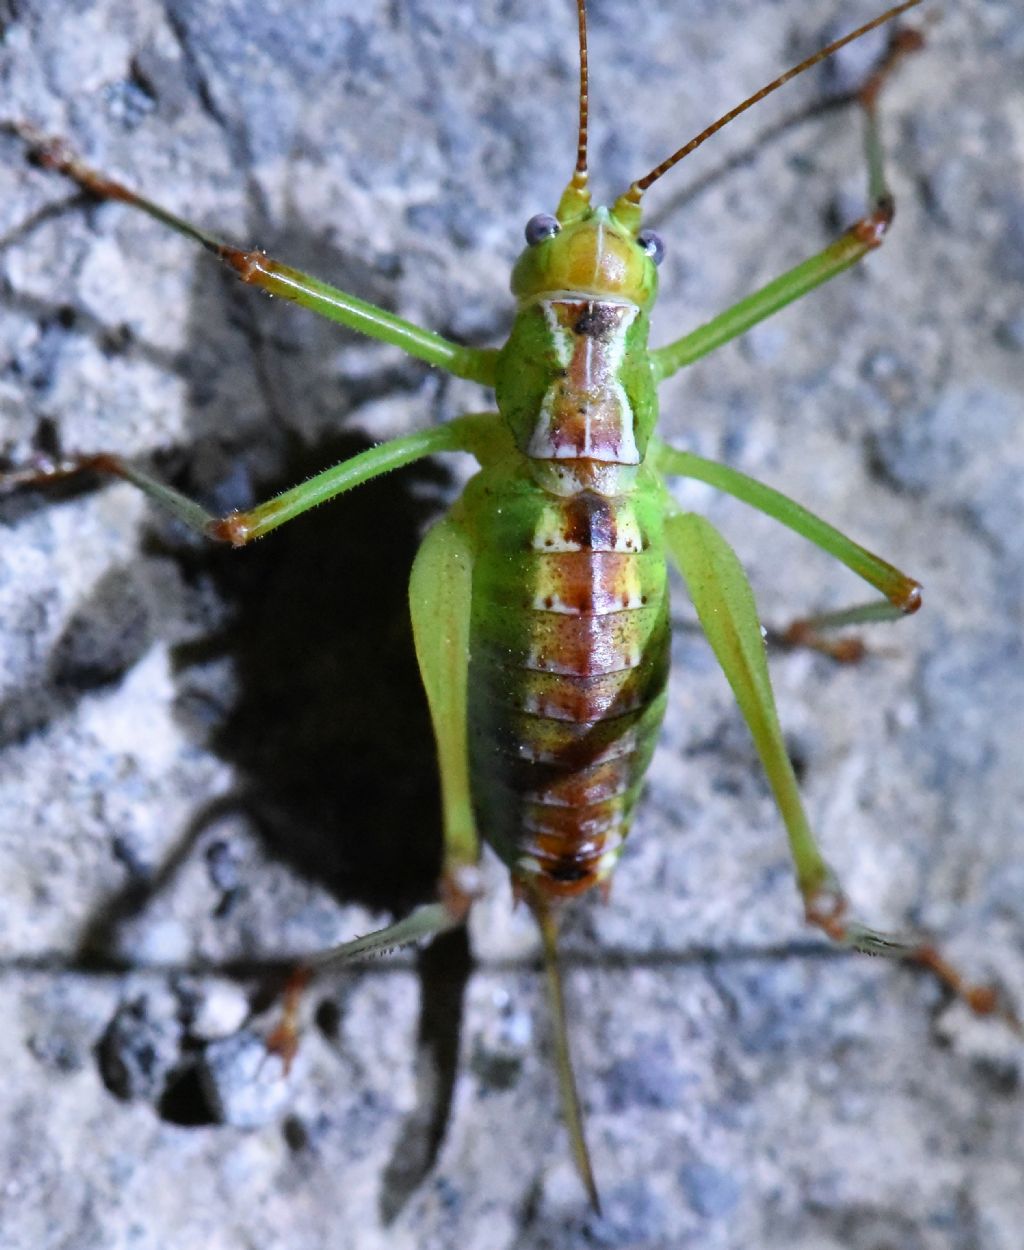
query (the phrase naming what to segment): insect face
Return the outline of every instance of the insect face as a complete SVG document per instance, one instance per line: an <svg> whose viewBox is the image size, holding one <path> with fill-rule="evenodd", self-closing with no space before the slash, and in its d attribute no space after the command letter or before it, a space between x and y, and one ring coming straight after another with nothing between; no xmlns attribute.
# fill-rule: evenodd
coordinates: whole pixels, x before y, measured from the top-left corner
<svg viewBox="0 0 1024 1250"><path fill-rule="evenodd" d="M557 229L530 232L538 238L529 243L517 261L512 274L511 289L521 304L558 294L569 294L605 300L626 301L644 309L650 308L657 294L656 254L608 208L600 207L586 210Z"/></svg>

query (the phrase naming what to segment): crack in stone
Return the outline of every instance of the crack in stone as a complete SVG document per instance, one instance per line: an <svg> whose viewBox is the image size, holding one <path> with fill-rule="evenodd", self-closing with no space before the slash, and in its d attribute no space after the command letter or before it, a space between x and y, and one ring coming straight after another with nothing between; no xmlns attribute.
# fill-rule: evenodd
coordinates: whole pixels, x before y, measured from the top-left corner
<svg viewBox="0 0 1024 1250"><path fill-rule="evenodd" d="M762 945L716 947L704 945L665 951L585 950L564 949L560 957L564 970L591 969L611 972L725 966L747 963L783 963L795 960L845 960L852 957L863 958L856 952L806 938ZM291 971L304 958L300 953L288 958L132 964L126 960L98 955L81 964L56 953L0 959L0 977L24 975L63 977L74 974L90 980L148 977L161 982L183 976L226 976L237 980L272 976ZM535 957L473 959L473 972L510 974L540 970L540 954ZM404 954L386 960L353 962L348 973L389 976L415 971L414 959Z"/></svg>

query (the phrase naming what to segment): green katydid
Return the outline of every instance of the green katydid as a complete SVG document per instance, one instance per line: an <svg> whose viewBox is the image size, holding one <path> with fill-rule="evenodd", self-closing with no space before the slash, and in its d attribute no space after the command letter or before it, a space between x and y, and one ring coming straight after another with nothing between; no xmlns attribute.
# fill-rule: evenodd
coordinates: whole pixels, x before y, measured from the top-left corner
<svg viewBox="0 0 1024 1250"><path fill-rule="evenodd" d="M557 903L609 880L628 828L665 705L667 650L666 559L679 565L703 626L747 720L785 823L808 919L841 944L927 963L981 1011L995 1006L989 994L964 987L928 945L886 938L847 916L840 888L815 845L781 736L765 662L762 635L746 578L728 546L706 520L679 510L663 484L668 475L699 479L770 515L846 564L884 596L881 601L800 623L793 636L827 649L823 633L834 627L900 617L920 606L919 585L787 498L734 470L664 445L655 435L656 384L849 267L881 243L892 217L874 113L881 72L861 92L868 126L870 212L829 247L695 331L654 351L647 348L648 316L656 294L661 241L641 224L641 197L672 166L743 110L838 48L921 2L909 0L794 67L639 179L608 209L592 207L587 186L587 104L585 6L578 0L582 75L577 166L554 215L533 217L512 279L518 307L511 337L500 351L465 348L255 252L231 247L85 166L60 144L26 133L41 160L99 196L129 203L203 245L247 282L396 347L448 373L496 389L498 412L471 415L376 447L255 508L218 517L115 455L92 455L6 476L8 486L94 470L129 480L200 533L239 546L382 473L444 451L470 451L482 467L450 514L428 534L413 569L410 598L417 651L434 725L443 795L446 865L437 901L384 929L314 960L319 967L431 936L462 923L473 901L480 839L495 847L541 924L556 1016L560 1075L577 1163L594 1204L597 1200L569 1058L555 954Z"/></svg>

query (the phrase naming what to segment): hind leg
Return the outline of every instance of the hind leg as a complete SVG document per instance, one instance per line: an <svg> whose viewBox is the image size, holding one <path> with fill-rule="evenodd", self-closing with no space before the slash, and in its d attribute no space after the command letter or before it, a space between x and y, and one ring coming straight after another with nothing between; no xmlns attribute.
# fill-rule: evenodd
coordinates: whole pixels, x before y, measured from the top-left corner
<svg viewBox="0 0 1024 1250"><path fill-rule="evenodd" d="M993 988L971 985L924 937L890 935L871 928L853 914L838 878L821 854L802 803L793 769L785 748L767 668L764 642L752 592L735 553L703 517L690 514L669 517L665 528L667 544L684 577L702 625L750 729L786 830L807 920L839 944L864 953L901 959L926 968L979 1015L998 1014L1019 1033L1021 1023Z"/></svg>
<svg viewBox="0 0 1024 1250"><path fill-rule="evenodd" d="M414 562L409 590L415 645L435 733L442 792L444 856L437 900L423 904L390 925L313 955L294 971L286 989L282 1019L269 1040L269 1046L290 1060L298 1043L300 995L314 975L356 959L433 937L463 924L478 890L476 865L479 849L469 785L466 709L472 567L472 549L467 535L455 521L446 517L428 532Z"/></svg>

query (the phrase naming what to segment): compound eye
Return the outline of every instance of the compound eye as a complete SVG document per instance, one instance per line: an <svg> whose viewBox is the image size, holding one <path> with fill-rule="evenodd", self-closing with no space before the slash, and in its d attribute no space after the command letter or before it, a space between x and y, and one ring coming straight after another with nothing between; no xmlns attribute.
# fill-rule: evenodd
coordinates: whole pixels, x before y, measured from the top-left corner
<svg viewBox="0 0 1024 1250"><path fill-rule="evenodd" d="M654 230L644 229L637 234L637 243L651 259L656 266L661 264L665 254L665 247L661 238Z"/></svg>
<svg viewBox="0 0 1024 1250"><path fill-rule="evenodd" d="M525 235L527 243L532 246L552 237L561 231L561 226L558 220L550 214L537 214L528 221L525 228Z"/></svg>

